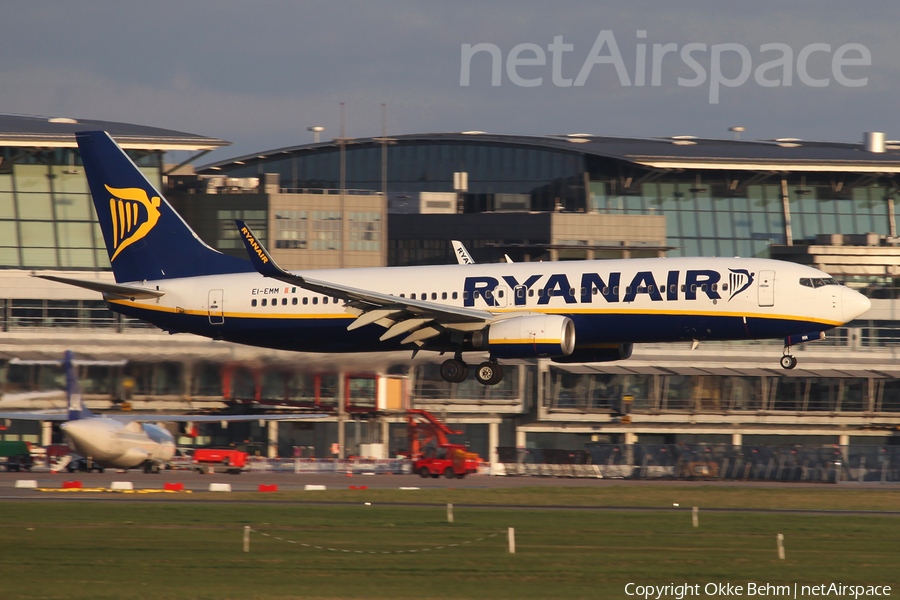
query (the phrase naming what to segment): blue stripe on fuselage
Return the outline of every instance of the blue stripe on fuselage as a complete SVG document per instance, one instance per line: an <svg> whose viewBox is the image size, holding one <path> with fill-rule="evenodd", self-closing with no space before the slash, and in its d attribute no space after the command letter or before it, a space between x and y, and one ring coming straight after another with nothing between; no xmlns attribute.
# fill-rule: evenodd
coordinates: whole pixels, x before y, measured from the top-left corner
<svg viewBox="0 0 900 600"><path fill-rule="evenodd" d="M257 317L233 316L226 314L224 325L211 325L207 315L161 311L119 302L110 304L110 308L125 315L150 322L163 329L183 332L250 345L305 352L357 352L402 350L410 347L399 344L402 336L386 341L378 340L386 329L374 324L347 332L352 316L308 316L288 318L261 315ZM607 312L578 312L569 314L555 313L571 318L575 324L577 344L581 345L599 343L639 343L695 340L738 340L779 338L794 334L829 330L835 326L812 321L773 317L746 317L746 325L743 317L735 315Z"/></svg>

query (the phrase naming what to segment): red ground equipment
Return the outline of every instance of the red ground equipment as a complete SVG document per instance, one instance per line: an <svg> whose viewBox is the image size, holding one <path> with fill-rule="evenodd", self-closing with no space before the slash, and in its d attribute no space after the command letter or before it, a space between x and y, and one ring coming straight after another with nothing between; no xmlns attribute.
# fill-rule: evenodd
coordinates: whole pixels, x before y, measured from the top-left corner
<svg viewBox="0 0 900 600"><path fill-rule="evenodd" d="M196 449L193 454L193 469L201 474L214 472L216 467L220 467L226 472L232 474L239 474L246 464L247 453L235 450L217 449Z"/></svg>
<svg viewBox="0 0 900 600"><path fill-rule="evenodd" d="M441 474L448 478L463 478L469 473L476 473L480 459L477 454L468 452L464 446L450 443L447 436L461 434L462 432L452 430L428 412L424 410L409 410L408 415L408 424L407 429L409 446L408 457L414 461L413 470L422 477L438 478Z"/></svg>

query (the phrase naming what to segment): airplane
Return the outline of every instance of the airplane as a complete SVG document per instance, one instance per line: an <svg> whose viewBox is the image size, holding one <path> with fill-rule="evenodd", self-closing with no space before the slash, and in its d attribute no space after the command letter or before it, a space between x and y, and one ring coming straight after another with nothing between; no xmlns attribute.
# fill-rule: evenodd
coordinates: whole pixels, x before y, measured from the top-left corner
<svg viewBox="0 0 900 600"><path fill-rule="evenodd" d="M141 467L147 473L157 473L170 462L176 453L175 437L158 422L181 422L190 423L213 422L225 425L230 422L285 420L306 419L324 416L320 414L244 415L131 415L97 416L84 405L78 382L76 366L80 364L97 364L98 361L76 361L71 351L66 351L63 361L52 361L65 367L68 412L10 412L0 413L0 419L61 422L60 426L72 451L81 458L54 466L56 471L66 466L71 471L96 469L101 472L105 468L128 469Z"/></svg>
<svg viewBox="0 0 900 600"><path fill-rule="evenodd" d="M791 346L823 338L824 332L859 317L872 306L864 295L840 284L826 272L798 264L758 258L653 258L588 261L506 263L326 270L289 272L280 268L250 227L236 221L251 262L218 252L202 241L106 132L96 131L75 134L117 284L111 284L45 275L39 277L101 292L111 310L149 322L169 332L184 332L244 344L295 351L332 353L407 350L452 353L440 366L443 379L459 383L468 377L469 368L462 356L468 351L489 355L474 371L481 384L496 385L503 379L502 359L548 357L557 362L604 362L630 358L634 343L784 338L781 365L788 370L797 364Z"/></svg>

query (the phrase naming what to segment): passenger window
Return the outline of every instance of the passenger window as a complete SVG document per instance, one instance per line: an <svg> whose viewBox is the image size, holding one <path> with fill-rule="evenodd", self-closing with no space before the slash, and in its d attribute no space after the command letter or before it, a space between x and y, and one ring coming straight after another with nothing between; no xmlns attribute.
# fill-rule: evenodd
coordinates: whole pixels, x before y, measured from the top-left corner
<svg viewBox="0 0 900 600"><path fill-rule="evenodd" d="M452 295L452 299L455 300L458 298L458 294L457 292L453 292Z"/></svg>
<svg viewBox="0 0 900 600"><path fill-rule="evenodd" d="M317 305L318 303L318 297L313 297L312 300L313 305Z"/></svg>
<svg viewBox="0 0 900 600"><path fill-rule="evenodd" d="M414 293L413 292L410 296L411 299L415 300L416 298L416 294Z"/></svg>
<svg viewBox="0 0 900 600"><path fill-rule="evenodd" d="M504 290L498 290L498 297L503 298L504 296Z"/></svg>
<svg viewBox="0 0 900 600"><path fill-rule="evenodd" d="M618 296L619 292L619 286L614 286L613 289L613 295Z"/></svg>
<svg viewBox="0 0 900 600"><path fill-rule="evenodd" d="M443 292L442 295L442 300L445 300L449 297L448 296L447 292Z"/></svg>
<svg viewBox="0 0 900 600"><path fill-rule="evenodd" d="M520 287L519 286L516 290L516 297L520 298L524 298L525 292L524 288Z"/></svg>
<svg viewBox="0 0 900 600"><path fill-rule="evenodd" d="M701 287L701 292L706 292L707 290L707 284L702 284Z"/></svg>
<svg viewBox="0 0 900 600"><path fill-rule="evenodd" d="M256 299L252 299L251 301L251 305L252 307L256 307L257 305L257 301Z"/></svg>
<svg viewBox="0 0 900 600"><path fill-rule="evenodd" d="M686 286L687 285L683 284L681 286L681 292L685 292L686 290Z"/></svg>
<svg viewBox="0 0 900 600"><path fill-rule="evenodd" d="M722 291L727 291L728 289L728 285L727 283L723 283L722 286Z"/></svg>
<svg viewBox="0 0 900 600"><path fill-rule="evenodd" d="M267 299L263 298L265 299L262 299L261 304L263 307L267 306Z"/></svg>
<svg viewBox="0 0 900 600"><path fill-rule="evenodd" d="M692 293L696 293L697 289L697 286L694 284L692 284L690 288L690 290Z"/></svg>
<svg viewBox="0 0 900 600"><path fill-rule="evenodd" d="M539 290L538 288L538 295L539 297L543 297L545 292L544 288L540 288Z"/></svg>
<svg viewBox="0 0 900 600"><path fill-rule="evenodd" d="M669 292L673 294L677 293L676 292L676 285L673 284L669 286Z"/></svg>
<svg viewBox="0 0 900 600"><path fill-rule="evenodd" d="M711 291L716 292L718 287L717 284L712 284L711 287Z"/></svg>
<svg viewBox="0 0 900 600"><path fill-rule="evenodd" d="M575 290L574 288L570 288L568 291L568 295L571 297L574 297L575 295Z"/></svg>
<svg viewBox="0 0 900 600"><path fill-rule="evenodd" d="M292 305L295 305L295 307L298 303L298 299L297 297L293 297L292 300Z"/></svg>
<svg viewBox="0 0 900 600"><path fill-rule="evenodd" d="M650 284L647 289L650 294L653 294L655 291L655 286L651 285Z"/></svg>
<svg viewBox="0 0 900 600"><path fill-rule="evenodd" d="M304 305L308 305L308 301L309 301L308 297L304 297L302 300L302 304Z"/></svg>
<svg viewBox="0 0 900 600"><path fill-rule="evenodd" d="M528 291L528 295L529 297L533 297L534 295L534 291L533 289L529 289Z"/></svg>
<svg viewBox="0 0 900 600"><path fill-rule="evenodd" d="M625 294L627 295L631 294L631 288L630 286L626 286L625 290Z"/></svg>
<svg viewBox="0 0 900 600"><path fill-rule="evenodd" d="M401 293L400 296L401 298L405 298L405 294Z"/></svg>
<svg viewBox="0 0 900 600"><path fill-rule="evenodd" d="M432 293L431 295L431 299L434 300L438 299L437 298L437 293Z"/></svg>
<svg viewBox="0 0 900 600"><path fill-rule="evenodd" d="M287 305L288 301L288 300L286 297L282 299L282 305Z"/></svg>
<svg viewBox="0 0 900 600"><path fill-rule="evenodd" d="M607 286L606 285L603 289L603 295L608 295L609 293L609 287Z"/></svg>
<svg viewBox="0 0 900 600"><path fill-rule="evenodd" d="M327 305L328 303L328 297L323 297L322 302Z"/></svg>

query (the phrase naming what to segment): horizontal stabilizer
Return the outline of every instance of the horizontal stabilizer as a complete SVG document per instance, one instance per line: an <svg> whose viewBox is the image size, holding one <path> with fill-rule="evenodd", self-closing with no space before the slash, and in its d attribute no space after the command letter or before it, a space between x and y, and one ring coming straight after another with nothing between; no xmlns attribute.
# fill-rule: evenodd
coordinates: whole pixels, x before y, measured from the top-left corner
<svg viewBox="0 0 900 600"><path fill-rule="evenodd" d="M97 281L67 278L50 275L34 274L33 276L56 282L62 283L98 292L119 298L138 299L144 299L157 298L162 296L166 293L159 290L144 288L138 288L126 285L114 284Z"/></svg>

